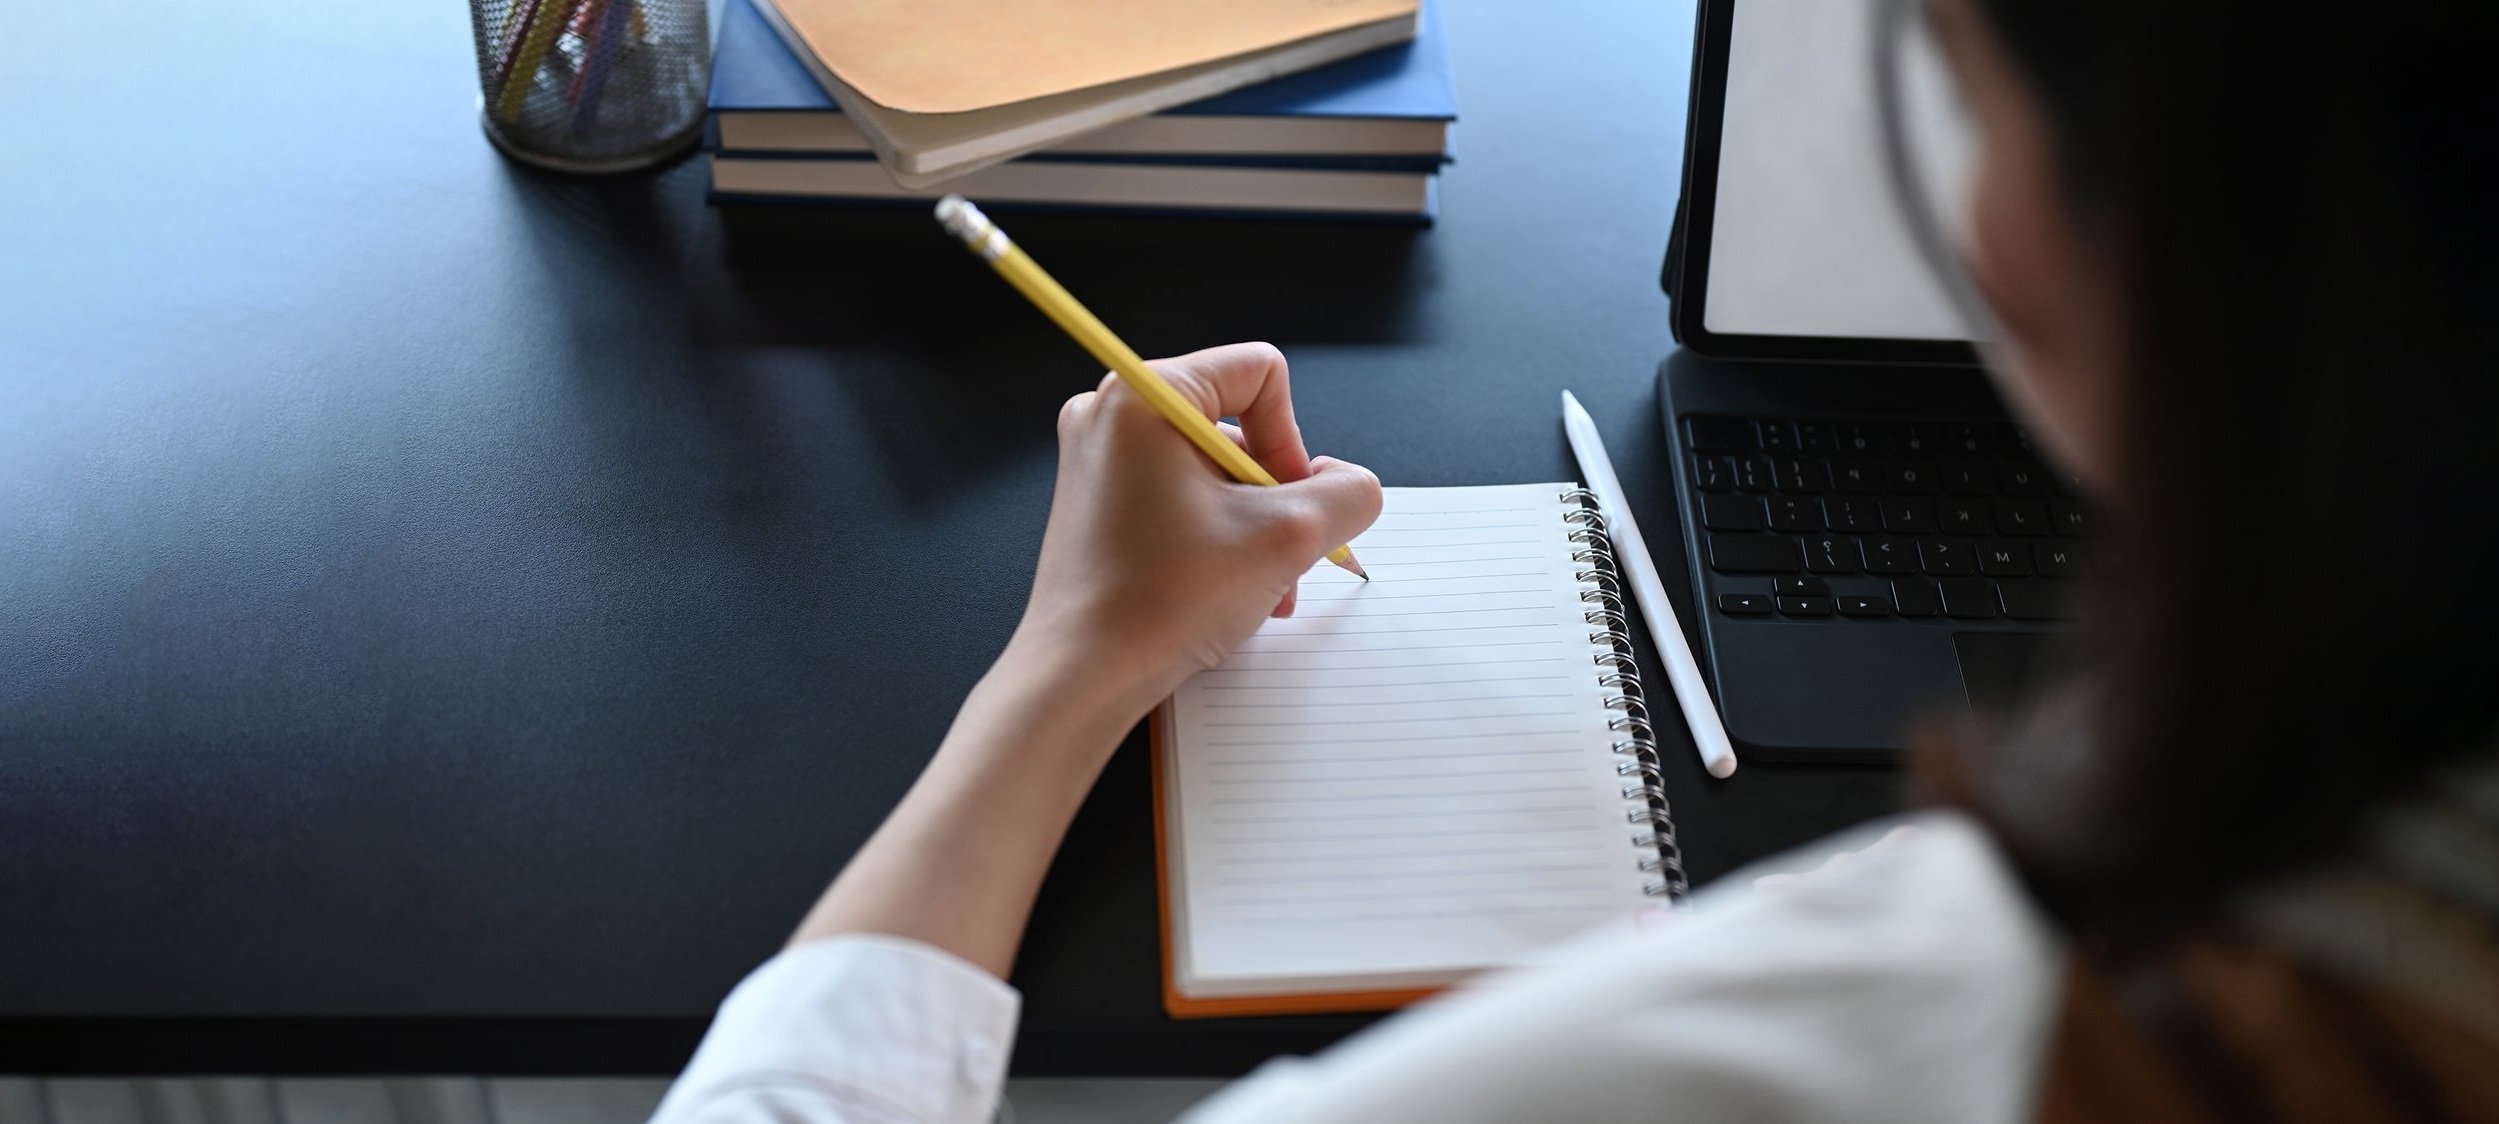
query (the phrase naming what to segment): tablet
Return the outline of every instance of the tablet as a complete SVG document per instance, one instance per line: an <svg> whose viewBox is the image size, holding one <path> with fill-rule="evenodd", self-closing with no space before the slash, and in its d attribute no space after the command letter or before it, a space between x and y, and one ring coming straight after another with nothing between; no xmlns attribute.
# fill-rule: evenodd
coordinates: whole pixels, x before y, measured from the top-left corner
<svg viewBox="0 0 2499 1124"><path fill-rule="evenodd" d="M1887 182L1872 61L1876 0L1700 0L1677 250L1670 254L1666 279L1676 339L1699 354L1732 358L1971 365L1976 358L1945 289L1921 259Z"/></svg>

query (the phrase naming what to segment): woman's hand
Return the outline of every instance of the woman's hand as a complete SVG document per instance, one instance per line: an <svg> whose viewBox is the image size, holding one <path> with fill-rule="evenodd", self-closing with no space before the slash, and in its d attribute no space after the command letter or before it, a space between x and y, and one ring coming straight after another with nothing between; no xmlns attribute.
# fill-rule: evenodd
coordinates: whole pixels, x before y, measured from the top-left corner
<svg viewBox="0 0 2499 1124"><path fill-rule="evenodd" d="M1035 895L1065 829L1113 750L1143 714L1191 673L1220 661L1270 613L1289 613L1296 579L1327 552L1368 526L1381 509L1380 487L1368 471L1347 463L1308 459L1293 419L1283 357L1268 344L1241 344L1158 362L1156 368L1210 417L1238 416L1235 437L1283 483L1273 488L1234 483L1140 398L1112 381L1069 402L1061 415L1058 483L1026 616L993 670L973 690L927 770L804 920L793 942L855 932L889 933L934 944L1005 978ZM969 823L980 824L983 846L961 845Z"/></svg>
<svg viewBox="0 0 2499 1124"><path fill-rule="evenodd" d="M1100 701L1140 716L1191 674L1220 662L1268 616L1292 612L1296 580L1326 552L1346 543L1378 517L1382 498L1376 477L1356 464L1308 456L1293 416L1285 358L1270 344L1250 343L1214 348L1151 364L1210 417L1238 416L1234 438L1282 483L1272 488L1234 482L1115 376L1065 404L1058 423L1061 465L1027 613L1001 662L1002 668L1029 661L1064 672L1081 666L1081 680L1109 694Z"/></svg>

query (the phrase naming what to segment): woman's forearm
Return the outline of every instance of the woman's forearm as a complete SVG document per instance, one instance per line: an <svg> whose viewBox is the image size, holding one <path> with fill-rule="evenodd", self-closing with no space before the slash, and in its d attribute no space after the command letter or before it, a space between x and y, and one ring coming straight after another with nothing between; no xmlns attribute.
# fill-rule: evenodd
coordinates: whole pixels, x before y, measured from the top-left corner
<svg viewBox="0 0 2499 1124"><path fill-rule="evenodd" d="M1006 978L1036 893L1061 838L1112 749L1152 703L1089 682L1082 665L1039 645L1016 643L971 692L934 759L893 812L843 870L799 927L792 944L855 931L910 937L941 948Z"/></svg>

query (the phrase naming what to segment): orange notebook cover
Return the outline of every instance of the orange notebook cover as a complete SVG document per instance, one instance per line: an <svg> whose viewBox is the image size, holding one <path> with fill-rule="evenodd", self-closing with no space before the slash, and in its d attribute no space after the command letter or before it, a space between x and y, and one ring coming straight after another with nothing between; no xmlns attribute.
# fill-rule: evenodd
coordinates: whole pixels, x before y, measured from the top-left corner
<svg viewBox="0 0 2499 1124"><path fill-rule="evenodd" d="M808 48L852 89L876 105L911 113L942 114L974 111L1196 66L1416 12L1419 0L1018 0L1007 5L984 0L773 0Z"/></svg>

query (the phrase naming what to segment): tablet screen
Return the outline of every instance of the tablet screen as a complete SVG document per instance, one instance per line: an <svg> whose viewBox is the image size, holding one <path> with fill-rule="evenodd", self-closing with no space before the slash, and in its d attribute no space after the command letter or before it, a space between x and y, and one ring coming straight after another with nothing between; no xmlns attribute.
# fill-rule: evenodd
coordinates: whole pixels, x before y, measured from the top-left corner
<svg viewBox="0 0 2499 1124"><path fill-rule="evenodd" d="M1919 257L1887 185L1871 54L1875 4L1870 0L1746 0L1728 7L1732 14L1704 328L1718 335L1957 340L1967 335L1945 292Z"/></svg>

